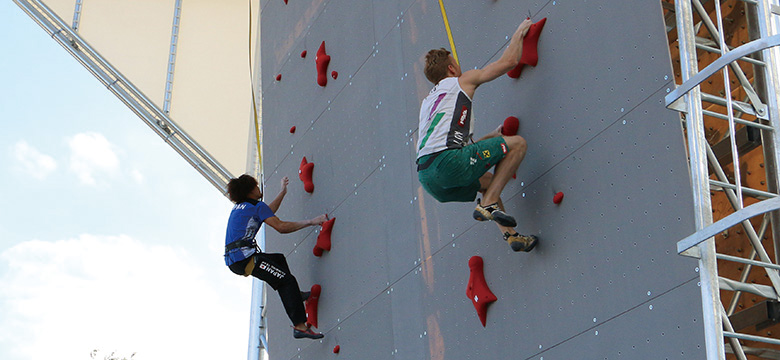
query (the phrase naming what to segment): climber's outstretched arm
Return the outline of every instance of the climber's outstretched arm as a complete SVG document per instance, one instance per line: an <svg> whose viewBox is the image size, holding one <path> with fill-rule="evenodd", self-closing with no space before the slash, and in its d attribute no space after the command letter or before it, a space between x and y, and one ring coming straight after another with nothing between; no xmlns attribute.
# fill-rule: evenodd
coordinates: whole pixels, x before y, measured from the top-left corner
<svg viewBox="0 0 780 360"><path fill-rule="evenodd" d="M487 65L483 68L466 71L459 77L459 83L461 87L467 95L472 96L477 87L482 84L493 80L506 73L513 68L519 63L522 53L523 39L527 33L532 23L530 19L525 19L518 27L512 37L508 46L500 58L496 61Z"/></svg>
<svg viewBox="0 0 780 360"><path fill-rule="evenodd" d="M315 218L307 220L290 222L281 220L276 216L271 217L266 219L264 222L273 228L280 233L284 234L294 232L309 226L320 225L327 220L327 215L323 214Z"/></svg>

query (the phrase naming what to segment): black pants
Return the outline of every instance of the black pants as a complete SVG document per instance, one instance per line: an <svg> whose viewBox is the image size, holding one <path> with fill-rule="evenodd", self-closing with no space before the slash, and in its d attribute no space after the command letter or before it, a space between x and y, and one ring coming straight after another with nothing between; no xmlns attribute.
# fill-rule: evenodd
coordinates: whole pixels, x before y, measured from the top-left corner
<svg viewBox="0 0 780 360"><path fill-rule="evenodd" d="M295 277L291 274L284 255L277 253L270 254L266 253L256 253L254 257L255 264L251 274L253 276L268 283L273 289L277 291L288 316L294 325L305 323L307 319L299 286ZM229 266L230 270L239 275L245 275L244 271L247 265L253 258L249 258L233 264Z"/></svg>

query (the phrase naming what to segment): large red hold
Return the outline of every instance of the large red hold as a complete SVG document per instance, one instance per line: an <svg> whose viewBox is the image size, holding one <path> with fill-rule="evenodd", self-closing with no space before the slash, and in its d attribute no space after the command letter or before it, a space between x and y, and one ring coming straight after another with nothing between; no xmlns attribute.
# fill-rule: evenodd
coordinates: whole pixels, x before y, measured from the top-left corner
<svg viewBox="0 0 780 360"><path fill-rule="evenodd" d="M491 291L488 286L484 277L483 266L483 259L479 256L472 256L469 261L470 275L467 287L466 294L471 300L476 310L483 327L486 327L486 318L487 308L490 303L494 302L498 299Z"/></svg>
<svg viewBox="0 0 780 360"><path fill-rule="evenodd" d="M318 300L321 293L321 286L318 284L316 284L311 287L311 293L308 299L307 299L305 308L307 317L307 324L318 328L318 323L317 319L318 311Z"/></svg>
<svg viewBox="0 0 780 360"><path fill-rule="evenodd" d="M305 157L303 157L302 161L299 168L299 177L304 184L304 190L309 193L312 193L314 189L314 186L312 178L313 176L313 170L314 164L307 161Z"/></svg>
<svg viewBox="0 0 780 360"><path fill-rule="evenodd" d="M318 235L315 247L319 247L321 249L326 251L330 251L331 247L331 234L334 223L336 218L335 217L325 222L322 225L321 231Z"/></svg>
<svg viewBox="0 0 780 360"><path fill-rule="evenodd" d="M318 85L323 86L323 87L327 85L327 70L331 57L326 54L325 46L325 42L323 41L316 55L315 59L318 75L317 81Z"/></svg>
<svg viewBox="0 0 780 360"><path fill-rule="evenodd" d="M546 18L544 18L533 24L532 24L523 40L523 44L522 53L520 61L516 67L508 72L507 75L512 78L518 78L521 74L523 65L537 66L538 60L538 41L542 30L546 22Z"/></svg>

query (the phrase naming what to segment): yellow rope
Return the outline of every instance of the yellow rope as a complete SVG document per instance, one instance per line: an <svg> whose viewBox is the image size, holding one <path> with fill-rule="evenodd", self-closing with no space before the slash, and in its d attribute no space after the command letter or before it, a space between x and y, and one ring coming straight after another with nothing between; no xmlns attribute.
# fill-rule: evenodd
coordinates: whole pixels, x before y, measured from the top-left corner
<svg viewBox="0 0 780 360"><path fill-rule="evenodd" d="M442 15L443 20L446 30L450 44L453 56L456 62L459 64L457 53L451 30L448 20L443 2L443 0L439 0L439 3Z"/></svg>
<svg viewBox="0 0 780 360"><path fill-rule="evenodd" d="M260 137L260 125L258 115L255 90L254 85L254 79L252 69L253 64L252 59L252 0L249 0L249 33L248 37L249 61L249 65L250 81L252 93L252 99L254 124L258 157L258 169L256 169L256 174L262 173L262 155Z"/></svg>

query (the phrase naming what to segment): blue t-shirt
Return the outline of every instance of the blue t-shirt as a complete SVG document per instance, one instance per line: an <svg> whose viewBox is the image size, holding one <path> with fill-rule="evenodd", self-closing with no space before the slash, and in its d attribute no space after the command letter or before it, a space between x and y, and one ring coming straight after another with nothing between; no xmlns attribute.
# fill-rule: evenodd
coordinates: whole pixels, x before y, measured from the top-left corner
<svg viewBox="0 0 780 360"><path fill-rule="evenodd" d="M248 258L256 253L255 241L255 237L260 227L265 220L275 215L268 205L261 201L249 200L234 206L229 217L226 234L225 245L240 240L250 241L252 245L232 249L225 253L225 260L227 267L234 263Z"/></svg>

